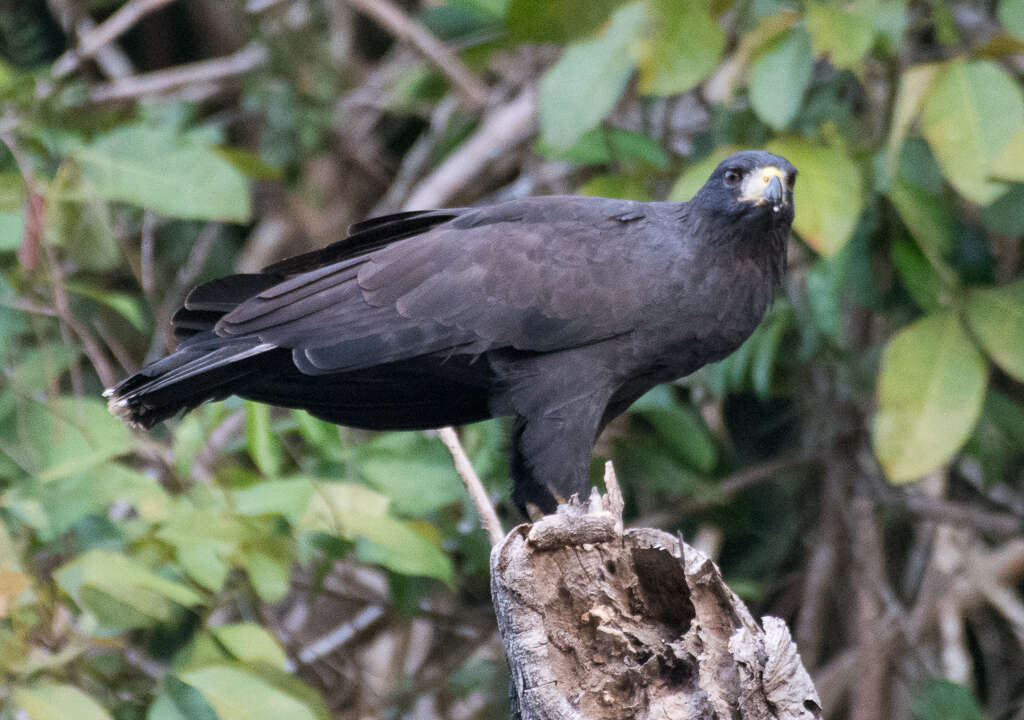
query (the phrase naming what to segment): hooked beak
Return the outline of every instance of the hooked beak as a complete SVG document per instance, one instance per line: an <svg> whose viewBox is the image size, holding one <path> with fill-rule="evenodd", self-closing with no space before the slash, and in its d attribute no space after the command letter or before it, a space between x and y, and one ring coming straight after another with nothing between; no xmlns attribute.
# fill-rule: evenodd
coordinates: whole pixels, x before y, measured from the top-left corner
<svg viewBox="0 0 1024 720"><path fill-rule="evenodd" d="M777 213L784 207L788 205L784 183L785 176L782 170L774 166L767 166L750 173L744 181L742 188L742 193L739 200L757 205L770 205L773 211Z"/></svg>
<svg viewBox="0 0 1024 720"><path fill-rule="evenodd" d="M782 184L778 176L772 176L764 191L764 198L766 202L772 206L773 210L777 212L784 202L785 196Z"/></svg>

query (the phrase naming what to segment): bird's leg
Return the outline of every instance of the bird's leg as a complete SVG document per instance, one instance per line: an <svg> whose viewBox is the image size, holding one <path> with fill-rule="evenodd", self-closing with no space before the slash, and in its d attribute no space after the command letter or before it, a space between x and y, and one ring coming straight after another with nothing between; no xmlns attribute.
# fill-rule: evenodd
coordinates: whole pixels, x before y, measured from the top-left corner
<svg viewBox="0 0 1024 720"><path fill-rule="evenodd" d="M532 519L555 512L559 504L565 504L573 496L585 500L590 478L589 471L592 442L599 420L595 413L568 416L574 422L567 422L566 417L520 418L516 420L512 441L511 471L513 482L513 499L522 512Z"/></svg>

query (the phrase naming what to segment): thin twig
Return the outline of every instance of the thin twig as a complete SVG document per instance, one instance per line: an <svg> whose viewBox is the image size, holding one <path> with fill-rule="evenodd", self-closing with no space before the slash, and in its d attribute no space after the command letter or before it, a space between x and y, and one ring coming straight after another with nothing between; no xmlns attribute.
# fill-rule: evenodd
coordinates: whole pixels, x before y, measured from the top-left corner
<svg viewBox="0 0 1024 720"><path fill-rule="evenodd" d="M841 551L842 535L842 521L839 510L847 500L843 486L836 482L836 472L824 472L823 477L823 493L819 524L812 537L813 549L809 555L804 576L799 615L794 629L796 638L806 665L812 672L817 668L821 646L821 635L827 624L823 621L828 603L834 588L834 579Z"/></svg>
<svg viewBox="0 0 1024 720"><path fill-rule="evenodd" d="M982 532L996 537L1005 538L1016 536L1020 533L1022 519L1013 513L993 511L956 501L933 495L928 495L913 488L897 488L884 479L880 474L869 470L862 474L868 479L868 488L874 498L884 504L898 507L915 516L939 522L957 525L966 524Z"/></svg>
<svg viewBox="0 0 1024 720"><path fill-rule="evenodd" d="M197 281L214 246L222 227L220 223L209 222L200 232L185 263L179 269L172 287L164 293L164 299L154 311L156 330L146 358L155 357L173 349L174 339L167 331L172 317L178 308L183 304L187 294Z"/></svg>
<svg viewBox="0 0 1024 720"><path fill-rule="evenodd" d="M449 94L438 103L431 116L430 126L420 136L404 156L395 178L384 197L374 207L369 216L383 215L397 210L409 195L416 182L434 158L437 147L445 135L458 104L455 94Z"/></svg>
<svg viewBox="0 0 1024 720"><path fill-rule="evenodd" d="M237 410L226 417L208 436L207 442L195 457L192 467L192 479L205 484L212 482L214 478L212 468L225 446L245 427L245 410Z"/></svg>
<svg viewBox="0 0 1024 720"><path fill-rule="evenodd" d="M326 655L333 653L347 644L360 633L386 616L385 611L381 606L370 605L359 612L355 617L342 623L332 630L317 638L314 642L301 648L297 654L298 661L303 664L309 664Z"/></svg>
<svg viewBox="0 0 1024 720"><path fill-rule="evenodd" d="M138 366L127 349L101 318L98 316L92 320L92 325L110 352L127 374L132 374L138 370Z"/></svg>
<svg viewBox="0 0 1024 720"><path fill-rule="evenodd" d="M481 107L486 103L488 88L439 40L431 33L413 20L400 8L388 0L348 0L349 4L370 17L396 36L416 47L419 51L437 65L470 104L474 107Z"/></svg>
<svg viewBox="0 0 1024 720"><path fill-rule="evenodd" d="M258 43L253 43L238 51L224 57L181 65L167 69L125 78L99 86L90 91L89 98L91 102L98 103L130 99L167 92L191 85L205 85L245 74L265 64L269 56L265 47Z"/></svg>
<svg viewBox="0 0 1024 720"><path fill-rule="evenodd" d="M746 467L724 478L704 497L696 498L689 495L672 505L639 518L631 524L635 527L666 527L691 514L724 504L742 491L757 484L774 479L780 473L797 468L814 465L821 460L817 457L783 457Z"/></svg>
<svg viewBox="0 0 1024 720"><path fill-rule="evenodd" d="M481 524L487 533L492 545L497 546L504 538L504 532L500 522L481 482L468 458L454 429L450 427L445 427L438 430L438 435L448 449L457 472L463 481L480 516Z"/></svg>
<svg viewBox="0 0 1024 720"><path fill-rule="evenodd" d="M891 626L886 623L885 609L881 600L887 585L881 536L874 514L874 506L867 498L856 497L852 504L855 540L857 544L854 574L856 586L854 630L858 654L856 672L851 703L853 720L877 720L887 716L884 710L891 678L887 661L890 656ZM847 473L847 467L829 467L830 472ZM844 458L836 456L835 463L841 463Z"/></svg>
<svg viewBox="0 0 1024 720"><path fill-rule="evenodd" d="M48 4L51 14L63 29L65 33L80 40L95 31L97 24L86 14L80 11L78 6L70 0L48 0ZM99 70L109 79L115 79L134 74L134 68L130 59L116 44L109 43L95 52L94 57Z"/></svg>
<svg viewBox="0 0 1024 720"><path fill-rule="evenodd" d="M143 292L147 297L152 294L154 287L154 271L153 267L156 225L157 221L156 214L147 209L143 215L141 231L140 258L140 279Z"/></svg>
<svg viewBox="0 0 1024 720"><path fill-rule="evenodd" d="M174 0L130 0L127 3L91 31L81 37L77 47L66 52L53 63L52 73L55 78L61 78L76 70L84 61L92 57L102 48L129 30L146 15L160 9Z"/></svg>
<svg viewBox="0 0 1024 720"><path fill-rule="evenodd" d="M605 464L604 471L604 482L607 496L608 508L607 508L616 519L616 528L617 532L621 533L623 529L623 514L625 503L617 478L612 461L608 460Z"/></svg>
<svg viewBox="0 0 1024 720"><path fill-rule="evenodd" d="M89 330L73 316L64 280L63 270L52 247L43 240L40 232L40 244L49 265L54 305L63 341L70 344L72 334L77 335L86 354L89 358L102 382L107 385L112 384L115 378L111 364L106 359L98 342ZM13 157L30 195L35 195L35 183L31 163L21 151L13 132L6 129L9 123L13 129L16 119L5 115L4 122L0 124L0 143L6 146ZM72 363L70 370L73 391L77 395L84 394L84 384L78 364Z"/></svg>
<svg viewBox="0 0 1024 720"><path fill-rule="evenodd" d="M527 88L513 100L489 113L473 136L460 145L433 173L423 180L405 204L405 209L418 209L442 206L497 158L505 154L507 150L528 139L536 130L535 110L536 102L533 88Z"/></svg>

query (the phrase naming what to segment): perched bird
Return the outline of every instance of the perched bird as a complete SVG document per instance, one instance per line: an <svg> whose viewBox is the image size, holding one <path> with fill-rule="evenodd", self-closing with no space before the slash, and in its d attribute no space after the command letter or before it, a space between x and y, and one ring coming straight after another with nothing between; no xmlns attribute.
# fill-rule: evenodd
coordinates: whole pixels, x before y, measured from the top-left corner
<svg viewBox="0 0 1024 720"><path fill-rule="evenodd" d="M792 193L797 171L785 158L762 151L742 151L723 160L691 202L678 203L563 196L526 198L483 207L399 213L354 224L343 241L273 264L258 273L227 276L196 287L173 319L178 348L107 391L111 412L144 429L207 400L236 396L302 410L337 424L368 429L424 429L503 416L514 417L511 446L513 497L518 506L553 512L558 500L587 491L592 446L604 426L654 385L682 377L738 348L760 322L785 271L785 247L794 213Z"/></svg>

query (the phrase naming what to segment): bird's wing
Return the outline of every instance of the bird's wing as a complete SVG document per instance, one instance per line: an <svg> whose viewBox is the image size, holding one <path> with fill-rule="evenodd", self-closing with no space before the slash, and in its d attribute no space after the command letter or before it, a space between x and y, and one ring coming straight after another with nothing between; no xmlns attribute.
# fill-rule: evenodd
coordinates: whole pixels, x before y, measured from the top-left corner
<svg viewBox="0 0 1024 720"><path fill-rule="evenodd" d="M631 261L643 239L656 233L648 205L627 201L592 198L539 198L457 213L455 217L418 234L293 275L262 290L225 315L215 326L218 336L249 336L278 347L293 349L293 359L303 372L318 373L359 369L386 362L439 353L479 353L492 348L509 347L527 351L551 351L592 343L626 332L636 325L651 294L644 285L652 280Z"/></svg>

